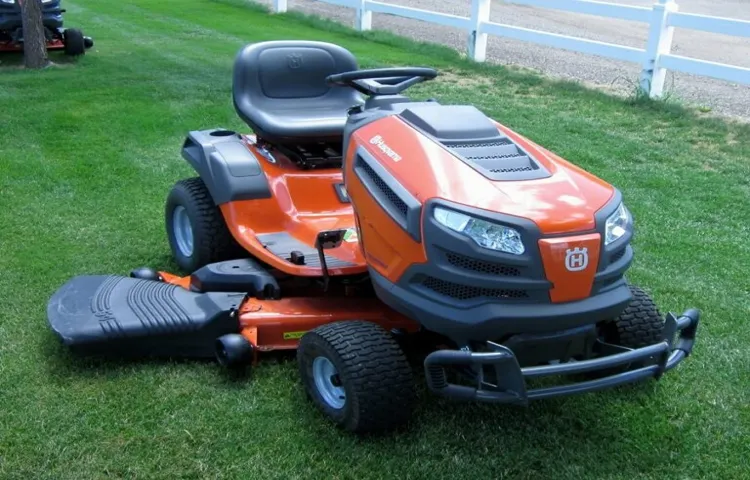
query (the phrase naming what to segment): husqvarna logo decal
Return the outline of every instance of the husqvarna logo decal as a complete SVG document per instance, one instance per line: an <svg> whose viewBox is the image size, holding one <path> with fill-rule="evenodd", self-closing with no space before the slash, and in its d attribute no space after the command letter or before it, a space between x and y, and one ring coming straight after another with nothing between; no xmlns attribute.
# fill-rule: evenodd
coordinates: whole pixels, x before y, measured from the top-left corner
<svg viewBox="0 0 750 480"><path fill-rule="evenodd" d="M588 265L588 248L582 248L566 249L565 265L568 270L573 272L577 271L581 271L586 269Z"/></svg>
<svg viewBox="0 0 750 480"><path fill-rule="evenodd" d="M389 147L380 135L374 135L369 141L370 144L375 145L379 149L386 155L396 162L401 161L402 157Z"/></svg>
<svg viewBox="0 0 750 480"><path fill-rule="evenodd" d="M287 56L287 60L289 68L293 69L297 69L301 66L303 62L303 58L301 54L294 53Z"/></svg>

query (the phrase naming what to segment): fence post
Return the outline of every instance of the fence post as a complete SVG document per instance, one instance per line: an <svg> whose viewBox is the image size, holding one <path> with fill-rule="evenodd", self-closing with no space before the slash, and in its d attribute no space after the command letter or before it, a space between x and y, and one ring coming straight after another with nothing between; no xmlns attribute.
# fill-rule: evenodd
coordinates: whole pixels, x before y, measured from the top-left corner
<svg viewBox="0 0 750 480"><path fill-rule="evenodd" d="M356 26L359 31L368 31L372 29L372 12L366 8L366 0L359 0L359 5L356 11Z"/></svg>
<svg viewBox="0 0 750 480"><path fill-rule="evenodd" d="M471 22L468 40L468 53L470 58L478 62L484 62L486 58L486 51L488 34L479 32L481 23L489 21L490 16L491 0L472 0Z"/></svg>
<svg viewBox="0 0 750 480"><path fill-rule="evenodd" d="M671 13L678 11L678 5L672 0L659 0L653 6L648 37L640 79L640 88L652 98L657 98L662 95L666 73L666 69L657 67L658 57L662 54L668 54L671 50L674 28L668 25L668 18Z"/></svg>
<svg viewBox="0 0 750 480"><path fill-rule="evenodd" d="M282 13L287 12L288 8L288 0L274 0L274 12L277 13Z"/></svg>

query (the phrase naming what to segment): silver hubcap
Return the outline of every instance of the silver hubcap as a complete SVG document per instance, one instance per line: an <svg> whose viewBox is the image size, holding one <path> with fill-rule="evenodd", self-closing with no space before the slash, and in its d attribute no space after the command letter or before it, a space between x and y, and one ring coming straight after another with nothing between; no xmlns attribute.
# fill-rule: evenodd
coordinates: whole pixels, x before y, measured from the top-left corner
<svg viewBox="0 0 750 480"><path fill-rule="evenodd" d="M325 402L331 407L335 409L340 409L345 405L346 399L345 391L341 384L338 371L330 360L321 356L314 359L312 367L313 378L316 388Z"/></svg>
<svg viewBox="0 0 750 480"><path fill-rule="evenodd" d="M187 211L183 206L178 206L173 210L172 223L172 228L176 244L178 249L183 256L188 257L192 256L194 241L192 228Z"/></svg>

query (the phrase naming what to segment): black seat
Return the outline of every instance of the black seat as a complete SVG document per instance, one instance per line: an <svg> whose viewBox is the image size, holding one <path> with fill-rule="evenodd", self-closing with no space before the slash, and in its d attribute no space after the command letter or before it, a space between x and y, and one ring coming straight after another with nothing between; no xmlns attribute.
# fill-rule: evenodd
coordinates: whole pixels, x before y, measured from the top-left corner
<svg viewBox="0 0 750 480"><path fill-rule="evenodd" d="M248 45L239 52L234 64L233 97L236 112L253 130L259 137L269 142L287 144L289 143L341 142L348 109L365 101L360 94L351 88L327 86L324 79L329 75L358 69L357 60L348 50L334 44L311 41L270 41Z"/></svg>

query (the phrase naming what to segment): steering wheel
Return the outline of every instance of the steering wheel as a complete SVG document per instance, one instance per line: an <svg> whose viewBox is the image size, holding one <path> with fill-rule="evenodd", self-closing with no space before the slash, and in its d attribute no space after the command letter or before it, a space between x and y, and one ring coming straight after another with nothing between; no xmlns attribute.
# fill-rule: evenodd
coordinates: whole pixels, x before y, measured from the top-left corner
<svg viewBox="0 0 750 480"><path fill-rule="evenodd" d="M334 74L326 77L326 84L333 86L348 86L368 96L385 95L395 95L420 82L433 79L439 74L435 69L419 67L397 67L395 68L365 69Z"/></svg>

